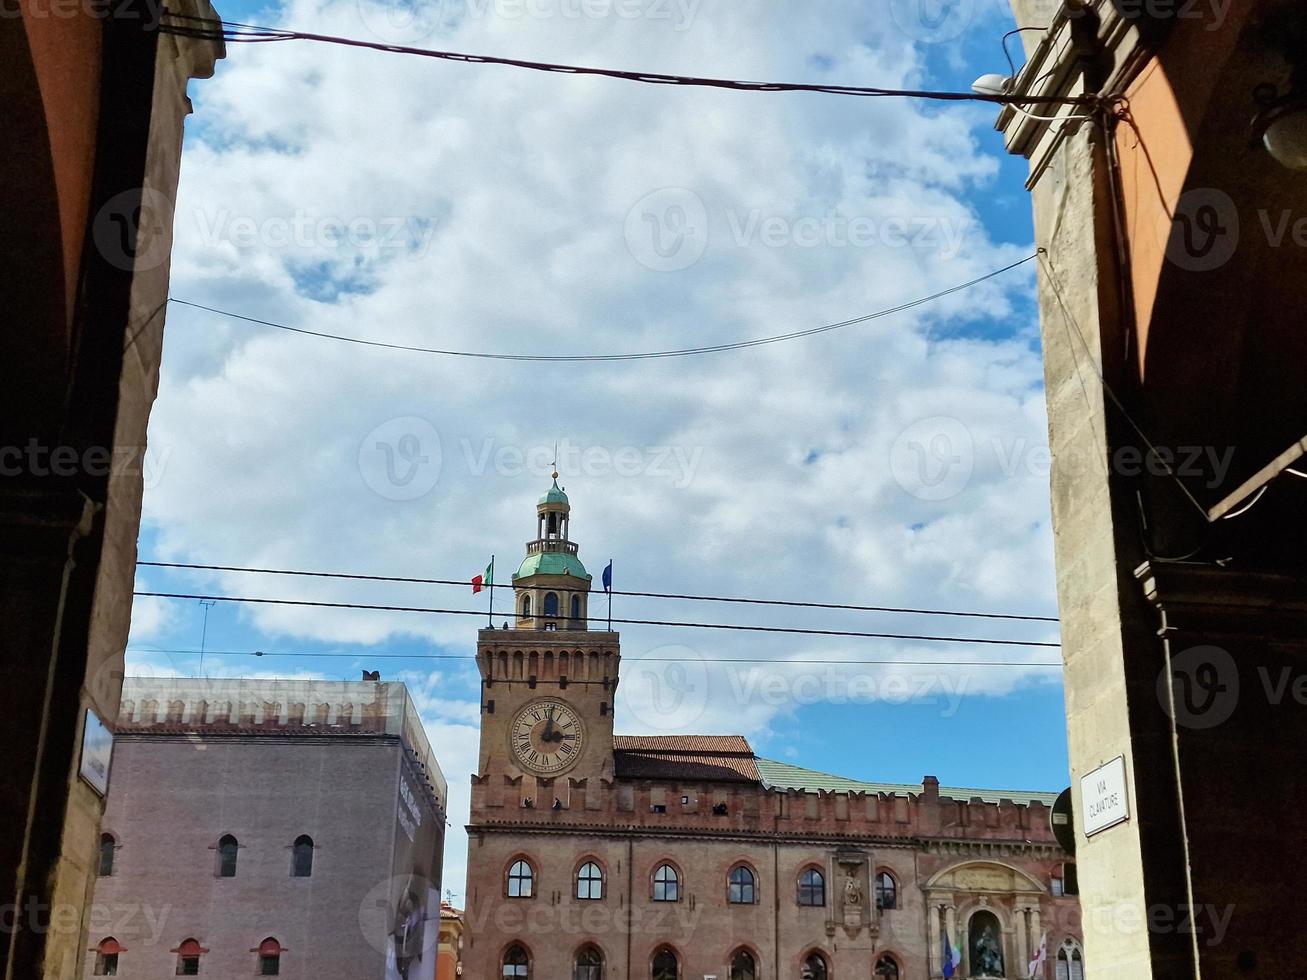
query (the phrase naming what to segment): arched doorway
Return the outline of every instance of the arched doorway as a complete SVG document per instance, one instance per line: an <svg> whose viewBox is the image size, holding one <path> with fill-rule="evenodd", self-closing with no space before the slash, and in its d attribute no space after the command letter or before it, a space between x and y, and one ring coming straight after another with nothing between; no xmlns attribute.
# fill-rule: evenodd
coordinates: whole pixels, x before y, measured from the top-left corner
<svg viewBox="0 0 1307 980"><path fill-rule="evenodd" d="M1003 932L997 916L991 911L983 909L974 913L969 922L968 930L969 976L982 978L1007 977L1003 943Z"/></svg>

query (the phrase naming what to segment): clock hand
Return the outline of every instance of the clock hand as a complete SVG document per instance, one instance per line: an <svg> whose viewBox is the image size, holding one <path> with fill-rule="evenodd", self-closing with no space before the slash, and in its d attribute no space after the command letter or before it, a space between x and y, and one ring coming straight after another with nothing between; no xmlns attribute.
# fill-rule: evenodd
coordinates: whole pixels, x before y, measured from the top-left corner
<svg viewBox="0 0 1307 980"><path fill-rule="evenodd" d="M542 736L542 741L547 742L553 741L553 727L554 721L552 711L548 711L546 715L547 722L545 730Z"/></svg>

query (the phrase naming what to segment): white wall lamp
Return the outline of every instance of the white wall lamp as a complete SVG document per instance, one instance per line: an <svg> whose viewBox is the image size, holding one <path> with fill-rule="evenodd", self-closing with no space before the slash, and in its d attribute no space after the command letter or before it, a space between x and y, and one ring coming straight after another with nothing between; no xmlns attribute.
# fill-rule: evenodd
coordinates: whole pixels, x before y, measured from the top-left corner
<svg viewBox="0 0 1307 980"><path fill-rule="evenodd" d="M1253 121L1254 140L1260 139L1268 153L1284 167L1297 171L1307 171L1307 80L1302 69L1296 69L1288 92L1282 95L1277 86L1269 83L1259 85L1254 91L1254 99L1260 108Z"/></svg>

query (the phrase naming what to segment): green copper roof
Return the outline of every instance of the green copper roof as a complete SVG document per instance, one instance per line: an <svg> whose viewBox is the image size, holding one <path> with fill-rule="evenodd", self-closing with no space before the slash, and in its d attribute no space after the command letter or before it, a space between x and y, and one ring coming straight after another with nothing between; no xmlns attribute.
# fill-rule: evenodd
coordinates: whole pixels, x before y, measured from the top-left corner
<svg viewBox="0 0 1307 980"><path fill-rule="evenodd" d="M922 794L922 785L865 782L802 768L781 762L759 758L755 762L761 779L769 788L819 791L883 793L899 795ZM965 801L976 798L995 804L1004 799L1026 804L1038 801L1049 807L1056 801L1058 793L1051 792L953 787L939 786L940 796Z"/></svg>
<svg viewBox="0 0 1307 980"><path fill-rule="evenodd" d="M577 556L561 552L543 552L527 556L514 576L515 579L538 574L553 575L570 575L580 579L589 580L593 577L586 571L582 562Z"/></svg>
<svg viewBox="0 0 1307 980"><path fill-rule="evenodd" d="M555 478L552 486L547 493L541 496L538 502L539 504L554 503L569 503L568 498L565 492L559 487Z"/></svg>

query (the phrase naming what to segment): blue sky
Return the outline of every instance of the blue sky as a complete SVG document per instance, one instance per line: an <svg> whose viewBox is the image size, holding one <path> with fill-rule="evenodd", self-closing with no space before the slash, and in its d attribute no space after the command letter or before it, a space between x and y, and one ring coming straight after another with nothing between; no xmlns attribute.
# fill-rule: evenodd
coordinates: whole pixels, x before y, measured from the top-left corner
<svg viewBox="0 0 1307 980"><path fill-rule="evenodd" d="M521 558L556 441L582 558L595 575L613 557L620 589L1049 615L1055 614L1047 488L1047 439L1031 266L912 311L787 344L672 361L569 364L466 361L340 345L171 306L159 398L151 423L142 559L468 579L495 553L502 582ZM1024 162L1005 155L989 107L674 89L293 44L232 45L213 79L195 82L176 213L173 296L295 326L416 346L539 353L620 352L727 342L841 321L953 286L1013 262L1033 251ZM1062 693L1055 649L633 627L623 630L624 673L618 731L741 731L763 755L864 779L1058 790L1068 782ZM282 7L221 3L225 18L456 50L687 74L956 89L1006 65L999 40L1011 21L996 2L905 0L786 7L740 2L638 0L573 16L567 0L447 0L414 9L373 0L307 0ZM447 888L461 893L467 780L476 752L477 676L470 656L480 619L220 603L209 612L204 673L350 678L369 668L413 686L453 794ZM1057 641L1057 625L618 598L615 616ZM468 589L140 569L138 590L482 609ZM139 672L196 673L203 611L195 601L137 600L128 662ZM679 691L671 711L649 705Z"/></svg>

